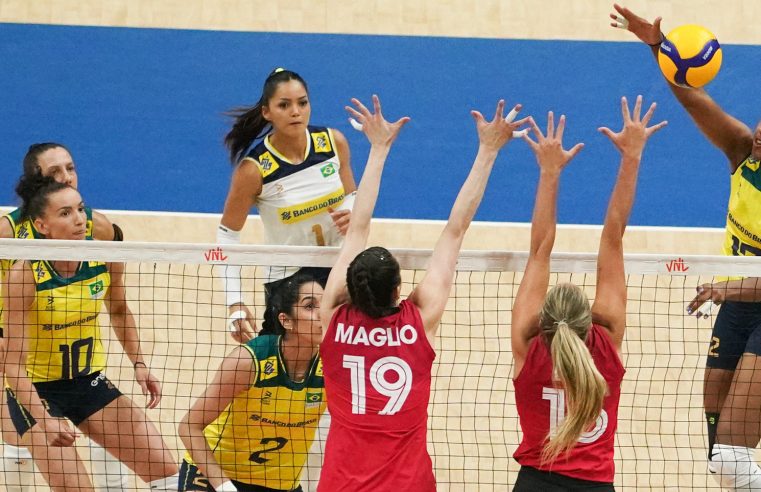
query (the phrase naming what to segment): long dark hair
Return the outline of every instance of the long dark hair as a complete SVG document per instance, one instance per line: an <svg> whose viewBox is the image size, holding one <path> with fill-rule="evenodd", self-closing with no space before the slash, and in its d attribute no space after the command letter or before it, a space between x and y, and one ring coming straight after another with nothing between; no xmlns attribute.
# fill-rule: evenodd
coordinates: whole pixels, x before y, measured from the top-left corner
<svg viewBox="0 0 761 492"><path fill-rule="evenodd" d="M58 182L52 177L42 175L38 172L27 175L22 175L20 178L15 190L22 201L21 210L22 217L27 217L33 220L43 215L48 202L49 195L58 191L68 188L72 188L70 185Z"/></svg>
<svg viewBox="0 0 761 492"><path fill-rule="evenodd" d="M372 318L378 318L389 315L397 311L394 296L394 289L401 284L400 265L388 250L382 247L371 247L356 256L347 270L347 285L352 304Z"/></svg>
<svg viewBox="0 0 761 492"><path fill-rule="evenodd" d="M300 289L302 285L312 282L318 282L311 273L303 272L297 272L297 273L279 282L273 287L267 300L260 335L283 335L287 332L279 320L279 314L283 313L292 318L294 317L294 308L298 301Z"/></svg>
<svg viewBox="0 0 761 492"><path fill-rule="evenodd" d="M293 80L300 82L308 94L308 86L302 77L293 71L278 68L271 72L265 81L260 99L254 106L234 108L224 114L231 116L234 120L232 128L224 137L224 144L228 148L231 162L236 165L253 142L267 134L270 130L268 121L263 118L262 107L269 104L269 101L273 96L279 84Z"/></svg>
<svg viewBox="0 0 761 492"><path fill-rule="evenodd" d="M44 142L40 143L37 143L30 145L26 154L23 160L23 175L28 177L36 173L40 173L41 171L38 162L39 156L48 150L56 148L62 148L70 153L67 147L62 144L54 142Z"/></svg>

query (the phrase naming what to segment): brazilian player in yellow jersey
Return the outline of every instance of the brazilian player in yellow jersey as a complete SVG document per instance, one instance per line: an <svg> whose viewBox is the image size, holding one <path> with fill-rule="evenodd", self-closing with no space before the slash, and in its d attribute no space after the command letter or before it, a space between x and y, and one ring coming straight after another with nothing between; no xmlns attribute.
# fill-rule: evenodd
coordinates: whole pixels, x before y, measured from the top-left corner
<svg viewBox="0 0 761 492"><path fill-rule="evenodd" d="M64 417L127 466L152 488L158 490L176 490L178 468L166 444L143 410L114 386L102 371L105 366L106 355L100 342L100 328L96 319L102 307L106 307L116 336L134 365L136 381L149 398L148 408L154 408L161 399L160 383L149 371L141 353L139 337L134 318L126 302L123 265L84 261L18 261L10 269L4 291L7 311L5 376L25 410L19 415L12 416L19 435L37 429L44 431L47 442L33 441L29 449L43 474L53 490L91 490L89 477L72 446L76 436ZM85 207L78 192L70 186L38 174L22 178L17 189L23 201L23 215L29 217L37 230L50 239L84 240L87 235Z"/></svg>
<svg viewBox="0 0 761 492"><path fill-rule="evenodd" d="M224 359L213 381L196 401L179 426L179 432L188 452L180 470L180 491L227 491L252 492L301 491L300 479L317 426L326 406L322 368L318 350L321 337L321 328L319 311L323 288L309 273L298 272L284 281L271 297L262 332L258 336L235 350Z"/></svg>
<svg viewBox="0 0 761 492"><path fill-rule="evenodd" d="M761 489L761 469L754 460L755 449L761 438L761 406L757 404L757 395L761 388L761 279L747 278L719 281L699 286L697 295L687 308L689 313L701 315L699 308L707 300L722 305L715 322L708 350L704 384L704 402L708 432L708 468L721 487L729 489L744 488L755 490ZM723 252L728 255L761 255L761 125L757 124L754 130L724 111L704 89L686 88L668 84L673 93L708 140L724 153L728 160L731 184ZM660 16L651 22L618 5L613 5L617 12L610 16L616 20L612 26L627 29L648 45L656 58L663 35L660 28Z"/></svg>
<svg viewBox="0 0 761 492"><path fill-rule="evenodd" d="M31 455L14 428L9 413L9 407L15 412L21 410L11 390L6 387L6 404L1 406L2 415L0 416L3 442L2 469L5 473L5 485L8 492L31 492L34 488L34 468ZM76 188L78 184L78 175L75 163L68 149L62 144L53 142L31 144L23 160L23 174L29 176L36 174L47 176ZM92 465L92 472L96 487L100 490L116 491L125 490L129 486L128 471L122 464L98 445L90 441L89 445ZM22 216L21 209L17 208L0 218L0 238L38 239L43 237L28 218ZM87 223L87 239L110 240L122 241L123 237L122 231L116 224L112 224L107 217L86 207ZM14 261L0 258L0 286ZM0 337L2 336L3 318L3 302L0 294Z"/></svg>

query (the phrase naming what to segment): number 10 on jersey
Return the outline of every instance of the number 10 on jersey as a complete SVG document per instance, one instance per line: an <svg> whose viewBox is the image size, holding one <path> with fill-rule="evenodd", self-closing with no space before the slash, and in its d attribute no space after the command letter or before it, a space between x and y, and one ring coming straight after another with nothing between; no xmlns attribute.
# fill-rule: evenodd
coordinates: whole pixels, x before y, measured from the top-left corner
<svg viewBox="0 0 761 492"><path fill-rule="evenodd" d="M400 411L411 390L413 377L411 368L404 360L393 356L388 356L377 360L370 369L369 380L373 388L380 394L390 398L383 409L377 413L380 415L393 415ZM350 370L352 401L352 414L366 414L366 385L365 360L364 356L343 355L343 367ZM396 373L396 380L390 381L386 377L388 372Z"/></svg>

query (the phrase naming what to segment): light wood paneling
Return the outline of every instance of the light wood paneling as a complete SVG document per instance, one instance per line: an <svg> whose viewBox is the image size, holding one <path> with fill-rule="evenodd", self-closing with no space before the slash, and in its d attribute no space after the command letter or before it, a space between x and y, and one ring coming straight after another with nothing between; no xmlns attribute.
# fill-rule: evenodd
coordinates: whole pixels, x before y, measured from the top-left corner
<svg viewBox="0 0 761 492"><path fill-rule="evenodd" d="M611 12L612 0L412 0L292 0L275 2L260 0L0 0L0 22L30 23L250 31L408 35L503 38L597 40L632 40L631 36L608 27L607 14ZM761 44L761 33L750 19L761 19L761 3L756 0L733 0L729 3L716 0L638 0L625 3L636 12L650 19L659 15L664 17L664 30L688 23L706 24L724 43Z"/></svg>

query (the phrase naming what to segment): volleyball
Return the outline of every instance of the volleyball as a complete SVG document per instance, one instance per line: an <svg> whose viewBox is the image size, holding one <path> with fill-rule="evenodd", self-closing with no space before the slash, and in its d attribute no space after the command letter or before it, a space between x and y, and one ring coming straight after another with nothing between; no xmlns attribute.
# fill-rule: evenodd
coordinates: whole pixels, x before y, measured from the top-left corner
<svg viewBox="0 0 761 492"><path fill-rule="evenodd" d="M703 27L698 25L689 24L678 27L670 32L661 43L658 55L658 62L661 70L667 80L673 84L684 87L701 87L711 81L719 71L722 60L722 52L715 35Z"/></svg>

